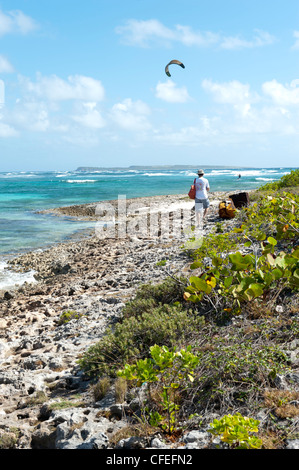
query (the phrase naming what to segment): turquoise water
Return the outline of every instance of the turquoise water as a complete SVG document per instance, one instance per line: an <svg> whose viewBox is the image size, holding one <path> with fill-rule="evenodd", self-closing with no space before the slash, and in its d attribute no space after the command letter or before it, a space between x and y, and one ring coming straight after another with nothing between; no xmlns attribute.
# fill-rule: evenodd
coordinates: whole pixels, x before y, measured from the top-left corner
<svg viewBox="0 0 299 470"><path fill-rule="evenodd" d="M64 240L94 226L91 222L78 222L66 217L59 217L43 214L37 214L37 211L63 206L108 200L117 199L119 195L125 195L127 199L137 197L170 194L187 194L196 174L195 170L155 170L116 169L112 170L89 172L72 171L64 172L0 172L0 289L2 276L6 267L5 259L9 256L26 251L42 248L54 243ZM253 168L249 169L205 169L205 176L210 182L211 191L242 191L256 188L267 182L278 180L285 174L290 172L292 168ZM237 178L240 173L242 178Z"/></svg>
<svg viewBox="0 0 299 470"><path fill-rule="evenodd" d="M117 199L119 195L124 195L129 198L158 195L187 193L196 173L191 170L167 170L163 171L121 170L112 171L82 172L75 171L63 172L12 172L0 173L0 254L8 254L36 248L60 241L71 235L76 231L91 227L90 223L76 222L67 218L59 218L43 214L36 214L37 211L63 206L106 200ZM265 169L254 168L250 169L216 169L205 169L205 176L209 179L211 191L226 190L232 191L253 189L267 182L279 179L285 174L290 172L291 168L269 168ZM242 178L237 178L240 173Z"/></svg>

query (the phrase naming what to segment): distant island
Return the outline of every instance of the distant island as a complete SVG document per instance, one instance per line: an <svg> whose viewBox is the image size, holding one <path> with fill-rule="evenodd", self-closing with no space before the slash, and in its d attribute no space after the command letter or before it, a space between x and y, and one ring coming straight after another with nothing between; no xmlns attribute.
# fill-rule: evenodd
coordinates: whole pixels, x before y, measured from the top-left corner
<svg viewBox="0 0 299 470"><path fill-rule="evenodd" d="M174 170L195 169L199 168L208 169L234 169L249 168L247 167L226 166L216 165L198 165L200 166L192 165L170 165L144 166L140 166L135 165L127 167L87 167L81 166L83 167L78 167L76 171L85 172L101 171L116 170Z"/></svg>

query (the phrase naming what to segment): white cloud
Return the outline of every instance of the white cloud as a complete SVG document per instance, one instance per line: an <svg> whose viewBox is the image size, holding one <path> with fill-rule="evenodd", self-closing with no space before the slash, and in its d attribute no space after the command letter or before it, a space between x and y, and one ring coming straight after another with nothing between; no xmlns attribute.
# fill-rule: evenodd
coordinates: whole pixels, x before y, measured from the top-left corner
<svg viewBox="0 0 299 470"><path fill-rule="evenodd" d="M251 108L251 104L259 100L258 94L250 92L250 86L235 80L230 82L224 83L215 83L209 80L203 80L202 85L203 89L211 93L215 101L219 103L233 105L235 109L243 115L248 114Z"/></svg>
<svg viewBox="0 0 299 470"><path fill-rule="evenodd" d="M156 141L167 144L169 146L180 146L189 147L204 146L214 148L212 149L243 143L255 143L264 138L268 141L270 135L273 139L279 136L284 137L294 136L299 134L299 116L295 116L289 113L284 109L272 106L266 106L261 108L253 108L250 112L245 115L241 115L235 111L235 108L228 109L224 112L217 115L202 116L198 121L190 125L179 128L168 129L164 132L160 130L154 137Z"/></svg>
<svg viewBox="0 0 299 470"><path fill-rule="evenodd" d="M123 129L131 131L146 131L150 129L151 125L147 118L150 113L150 109L145 103L140 100L134 102L130 99L125 99L123 102L115 104L112 108L111 115L112 120L120 127Z"/></svg>
<svg viewBox="0 0 299 470"><path fill-rule="evenodd" d="M102 101L105 94L104 88L99 80L90 77L79 75L70 76L65 80L55 75L49 76L43 76L38 73L36 82L33 82L29 79L23 77L19 77L21 82L27 91L43 99L55 102L60 101L73 100L96 101Z"/></svg>
<svg viewBox="0 0 299 470"><path fill-rule="evenodd" d="M205 79L202 83L203 88L207 91L211 93L216 101L220 103L227 103L234 104L249 98L249 85L245 85L237 81L233 81L225 83L215 83L210 80Z"/></svg>
<svg viewBox="0 0 299 470"><path fill-rule="evenodd" d="M176 29L174 36L176 40L187 46L191 46L206 47L215 44L219 41L219 35L215 33L209 32L193 32L191 28L188 26L177 25L175 29Z"/></svg>
<svg viewBox="0 0 299 470"><path fill-rule="evenodd" d="M207 116L203 116L199 118L199 122L189 126L184 127L178 130L169 130L163 133L158 131L154 137L154 140L165 143L168 145L176 146L180 146L182 145L191 147L200 144L204 144L208 142L220 133L217 127L218 118L208 118Z"/></svg>
<svg viewBox="0 0 299 470"><path fill-rule="evenodd" d="M24 102L20 99L16 104L15 108L12 111L6 110L5 115L6 121L16 127L22 129L39 132L44 132L50 129L50 123L49 112L46 105L44 103L35 101L28 101Z"/></svg>
<svg viewBox="0 0 299 470"><path fill-rule="evenodd" d="M299 133L299 116L297 112L292 113L291 109L294 104L299 104L299 89L296 88L297 80L294 80L287 88L275 80L262 84L263 95L251 91L249 85L236 81L225 83L214 83L205 79L202 84L204 89L212 94L214 100L219 103L228 105L228 109L222 112L221 119L217 121L219 133L226 133L238 135L276 134L285 135ZM269 103L268 97L272 98L272 102Z"/></svg>
<svg viewBox="0 0 299 470"><path fill-rule="evenodd" d="M259 47L269 45L275 43L275 38L267 32L259 30L255 30L253 37L250 39L245 39L238 36L227 37L219 33L215 33L208 31L195 31L189 26L177 24L173 28L169 28L156 19L142 20L131 19L127 21L124 26L120 26L115 29L116 33L122 37L122 41L126 44L142 47L149 47L152 43L166 46L170 46L174 42L178 42L187 46L208 47L215 45L225 49L248 48Z"/></svg>
<svg viewBox="0 0 299 470"><path fill-rule="evenodd" d="M243 143L249 144L266 141L269 139L282 138L299 135L299 86L299 80L294 80L288 85L283 85L275 81L262 84L262 92L258 93L251 90L249 85L236 81L224 83L215 83L209 80L204 80L202 84L205 91L211 94L214 102L220 104L213 114L212 110L204 116L194 117L190 124L180 128L160 128L154 136L155 140L168 145L179 146L208 146L212 148Z"/></svg>
<svg viewBox="0 0 299 470"><path fill-rule="evenodd" d="M205 111L205 115L198 115L202 110L198 108L192 118L191 112L185 113L184 125L171 125L172 116L155 127L152 123L153 119L150 108L144 101L127 98L106 109L101 103L101 110L99 103L104 97L104 90L100 81L79 75L72 76L65 79L55 76L45 76L38 75L35 81L24 77L20 77L22 95L15 105L3 108L3 119L0 119L0 137L13 136L23 132L43 132L46 136L54 135L74 144L85 142L95 146L101 141L114 139L120 141L127 138L129 145L137 145L142 141L154 141L171 145L194 146L200 145L215 146L254 141L256 139L268 139L269 137L299 135L299 80L294 80L286 85L273 80L262 84L258 94L249 84L235 80L227 82L215 82L207 79L202 81L202 88L213 99L213 110ZM172 103L183 103L190 99L186 88L177 86L171 79L163 83L158 83L154 91L159 99Z"/></svg>
<svg viewBox="0 0 299 470"><path fill-rule="evenodd" d="M23 34L27 34L37 29L38 25L36 21L27 15L25 15L22 11L18 10L14 10L6 13L0 10L0 36L8 34L16 33Z"/></svg>
<svg viewBox="0 0 299 470"><path fill-rule="evenodd" d="M160 22L154 19L145 21L132 19L127 21L126 25L117 27L115 31L123 37L123 41L127 44L131 45L146 46L150 40L156 39L171 40L175 39L173 31L166 27Z"/></svg>
<svg viewBox="0 0 299 470"><path fill-rule="evenodd" d="M284 85L274 80L264 83L262 87L265 94L271 97L273 101L277 104L281 106L297 106L299 103L299 87L297 87L299 80L293 80L290 84Z"/></svg>
<svg viewBox="0 0 299 470"><path fill-rule="evenodd" d="M230 36L232 37L225 37L221 39L220 47L224 49L234 49L253 48L260 47L273 44L275 41L275 37L266 32L257 29L252 39L248 40L238 37Z"/></svg>
<svg viewBox="0 0 299 470"><path fill-rule="evenodd" d="M0 137L3 138L14 137L17 135L17 131L12 127L5 123L1 123L0 121Z"/></svg>
<svg viewBox="0 0 299 470"><path fill-rule="evenodd" d="M164 101L172 103L184 103L188 101L190 97L189 96L186 87L182 87L178 88L175 83L171 80L166 81L168 82L162 83L160 81L156 87L156 97L163 100Z"/></svg>
<svg viewBox="0 0 299 470"><path fill-rule="evenodd" d="M212 33L206 32L203 33L199 32L193 32L189 26L177 25L172 29L168 28L159 21L154 19L148 20L138 20L132 19L127 22L125 26L119 27L116 28L116 33L122 36L123 42L126 44L144 47L149 46L151 42L156 42L163 43L167 46L176 41L184 44L188 46L196 45L199 46L206 46L211 44L217 42L219 36Z"/></svg>
<svg viewBox="0 0 299 470"><path fill-rule="evenodd" d="M11 63L2 55L0 55L0 73L11 73L15 70L14 69Z"/></svg>
<svg viewBox="0 0 299 470"><path fill-rule="evenodd" d="M66 133L71 138L75 138L78 133L86 136L86 140L94 141L94 134L106 125L105 121L97 107L99 101L104 99L104 89L101 82L92 78L79 75L70 76L66 81L57 76L43 77L39 73L35 82L26 77L19 76L20 96L13 105L3 107L3 120L0 137L14 128L21 132L35 132L58 133L62 136Z"/></svg>
<svg viewBox="0 0 299 470"><path fill-rule="evenodd" d="M96 108L97 103L93 102L86 102L88 103L83 103L81 109L79 110L80 114L77 114L71 117L73 120L85 127L93 129L99 129L105 127L105 121L98 110Z"/></svg>
<svg viewBox="0 0 299 470"><path fill-rule="evenodd" d="M15 127L21 131L44 132L53 132L61 134L66 133L76 135L78 132L78 127L89 130L93 132L97 131L105 126L105 122L100 113L96 108L96 103L91 102L81 103L73 103L72 112L68 109L57 108L50 103L45 101L36 100L33 96L29 101L28 97L25 99L18 99L15 106L12 110L5 109L5 122Z"/></svg>

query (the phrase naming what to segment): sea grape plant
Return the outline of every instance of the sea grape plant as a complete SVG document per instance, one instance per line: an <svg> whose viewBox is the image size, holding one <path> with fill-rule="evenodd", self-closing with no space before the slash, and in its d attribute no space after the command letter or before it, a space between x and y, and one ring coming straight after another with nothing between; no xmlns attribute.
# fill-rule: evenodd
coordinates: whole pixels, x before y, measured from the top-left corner
<svg viewBox="0 0 299 470"><path fill-rule="evenodd" d="M277 240L290 239L294 239L298 238L299 228L298 212L299 206L299 196L292 193L283 192L282 196L276 195L268 195L259 202L252 203L252 205L245 209L244 219L245 219L239 230L235 230L236 233L241 233L246 234L261 241L266 239L268 235L273 235Z"/></svg>
<svg viewBox="0 0 299 470"><path fill-rule="evenodd" d="M151 384L158 383L162 386L162 391L160 395L160 405L167 416L163 416L157 411L153 411L149 412L149 423L154 426L160 426L165 431L170 434L176 430L177 426L177 419L179 408L178 400L179 396L179 392L183 389L187 382L193 382L194 378L194 370L199 362L199 358L191 352L191 347L177 351L175 347L172 351L166 346L153 345L150 349L151 358L142 359L131 365L127 363L124 368L118 371L117 375L128 380L136 381L138 387L145 383L148 385L148 397L150 400L151 394Z"/></svg>
<svg viewBox="0 0 299 470"><path fill-rule="evenodd" d="M209 430L213 435L220 436L222 441L228 444L231 448L242 449L259 449L262 445L262 440L257 437L259 421L248 417L243 417L239 412L234 415L225 415L219 420L215 419L210 425L211 427Z"/></svg>
<svg viewBox="0 0 299 470"><path fill-rule="evenodd" d="M299 289L299 246L290 253L281 252L275 255L274 248L277 242L273 237L268 237L266 244L262 241L262 255L258 256L253 254L243 254L239 252L230 254L226 260L219 257L214 257L210 268L199 276L191 276L189 280L189 284L185 289L185 300L197 303L202 301L204 295L209 295L213 292L221 296L225 301L238 308L241 302L247 301L248 302L261 297L265 298L275 291L277 296L278 285L280 289L287 287L293 289ZM196 262L191 265L191 268L197 268Z"/></svg>

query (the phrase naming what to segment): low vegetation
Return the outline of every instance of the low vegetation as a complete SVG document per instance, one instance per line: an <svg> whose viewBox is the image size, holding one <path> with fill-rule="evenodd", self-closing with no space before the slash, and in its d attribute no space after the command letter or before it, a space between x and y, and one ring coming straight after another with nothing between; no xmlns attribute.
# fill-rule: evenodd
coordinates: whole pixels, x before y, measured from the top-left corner
<svg viewBox="0 0 299 470"><path fill-rule="evenodd" d="M283 448L287 439L299 438L298 430L294 424L299 415L298 394L294 383L289 382L287 390L279 390L279 381L296 371L296 354L299 348L298 290L299 286L298 204L299 169L285 176L278 182L269 184L252 193L250 206L238 210L233 223L218 222L214 230L197 249L181 247L190 257L190 264L195 273L188 279L167 279L158 285L149 284L140 287L134 299L124 306L122 320L106 333L104 337L87 351L79 361L81 368L95 378L108 377L112 380L126 379L125 393L129 394L145 386L146 393L136 418L172 437L191 423L209 425L211 434L219 436L230 448ZM262 412L266 417L262 424L256 417ZM213 412L220 417L215 420L209 418Z"/></svg>
<svg viewBox="0 0 299 470"><path fill-rule="evenodd" d="M59 319L57 323L58 323L58 326L63 325L69 322L74 319L77 320L83 316L83 314L80 314L75 311L70 310L66 310L68 311L65 311L61 314Z"/></svg>
<svg viewBox="0 0 299 470"><path fill-rule="evenodd" d="M260 191L275 190L273 191L288 188L288 191L291 187L296 193L298 191L299 183L299 171L297 170L293 170L288 174L284 175L281 179L275 182L269 183L268 183L260 188Z"/></svg>
<svg viewBox="0 0 299 470"><path fill-rule="evenodd" d="M104 337L96 344L89 349L79 361L82 368L88 371L91 376L108 375L115 377L118 369L134 359L143 359L148 355L149 349L152 345L166 346L171 348L181 343L186 343L193 334L203 326L204 320L190 309L183 309L181 305L171 305L165 304L152 308L151 301L149 303L143 313L138 312L136 317L132 315L116 325L113 329L109 329ZM139 309L140 304L138 299L137 304ZM132 309L132 303L129 308Z"/></svg>

